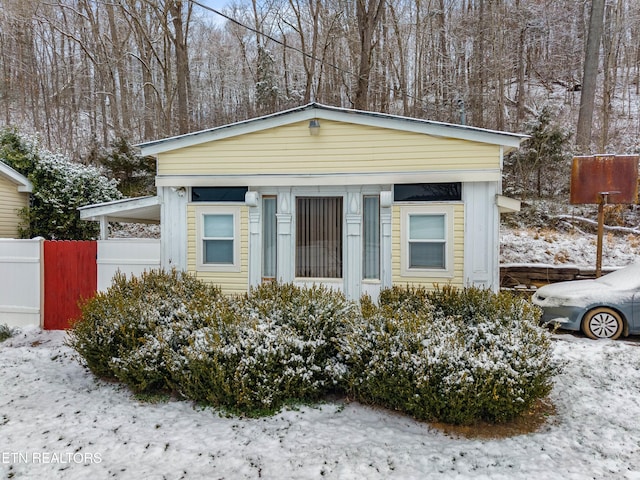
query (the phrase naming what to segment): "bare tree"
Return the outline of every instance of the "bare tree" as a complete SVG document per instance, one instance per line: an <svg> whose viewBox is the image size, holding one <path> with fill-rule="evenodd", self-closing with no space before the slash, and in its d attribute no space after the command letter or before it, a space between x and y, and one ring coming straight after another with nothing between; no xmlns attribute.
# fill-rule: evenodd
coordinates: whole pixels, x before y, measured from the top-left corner
<svg viewBox="0 0 640 480"><path fill-rule="evenodd" d="M592 0L591 7L587 43L585 51L585 56L580 106L577 126L576 143L579 149L584 152L588 152L590 150L593 115L595 101L596 85L598 70L600 46L603 28L605 0Z"/></svg>
<svg viewBox="0 0 640 480"><path fill-rule="evenodd" d="M359 36L359 60L357 74L357 83L353 108L365 110L368 108L369 83L372 66L372 59L375 46L375 30L377 29L383 10L385 4L385 0L356 0L356 14Z"/></svg>

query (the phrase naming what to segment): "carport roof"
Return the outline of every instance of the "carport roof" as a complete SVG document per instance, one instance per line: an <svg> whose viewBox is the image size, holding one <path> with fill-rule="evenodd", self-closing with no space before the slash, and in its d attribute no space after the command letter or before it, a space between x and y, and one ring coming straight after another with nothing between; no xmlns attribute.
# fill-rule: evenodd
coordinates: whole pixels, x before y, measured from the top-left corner
<svg viewBox="0 0 640 480"><path fill-rule="evenodd" d="M148 196L114 201L84 206L79 208L81 220L99 221L101 226L101 238L106 239L108 235L108 222L160 224L160 198L157 196Z"/></svg>

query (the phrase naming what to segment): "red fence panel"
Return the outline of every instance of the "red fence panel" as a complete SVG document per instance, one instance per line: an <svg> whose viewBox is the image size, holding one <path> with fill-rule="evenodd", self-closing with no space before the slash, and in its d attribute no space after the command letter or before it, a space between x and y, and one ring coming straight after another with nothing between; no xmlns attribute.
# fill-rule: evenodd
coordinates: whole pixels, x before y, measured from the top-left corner
<svg viewBox="0 0 640 480"><path fill-rule="evenodd" d="M97 241L44 241L44 314L43 325L45 329L56 330L69 328L72 321L78 319L80 315L79 301L90 298L97 292Z"/></svg>

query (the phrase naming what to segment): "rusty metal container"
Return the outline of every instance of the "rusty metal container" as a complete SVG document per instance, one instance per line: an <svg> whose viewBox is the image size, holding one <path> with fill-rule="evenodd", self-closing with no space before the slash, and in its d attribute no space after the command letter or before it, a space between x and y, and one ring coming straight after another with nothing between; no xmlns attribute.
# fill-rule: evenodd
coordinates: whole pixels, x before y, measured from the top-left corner
<svg viewBox="0 0 640 480"><path fill-rule="evenodd" d="M573 158L570 194L570 204L600 204L604 195L606 204L633 204L638 202L638 155L596 155L594 156L579 156Z"/></svg>

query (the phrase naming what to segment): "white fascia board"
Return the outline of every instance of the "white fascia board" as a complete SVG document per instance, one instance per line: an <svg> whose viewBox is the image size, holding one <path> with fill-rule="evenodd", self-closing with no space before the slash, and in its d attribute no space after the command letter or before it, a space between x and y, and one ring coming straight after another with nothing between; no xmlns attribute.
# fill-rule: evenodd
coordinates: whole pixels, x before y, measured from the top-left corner
<svg viewBox="0 0 640 480"><path fill-rule="evenodd" d="M31 193L33 190L33 186L31 182L23 175L18 172L14 169L2 162L0 162L0 174L1 174L17 185L17 190L20 192Z"/></svg>
<svg viewBox="0 0 640 480"><path fill-rule="evenodd" d="M496 197L496 204L498 207L500 213L518 213L521 209L521 200L514 199L498 194Z"/></svg>
<svg viewBox="0 0 640 480"><path fill-rule="evenodd" d="M156 187L165 187L239 186L260 187L278 186L282 187L293 186L361 185L372 185L398 183L428 183L451 182L497 182L501 177L499 169L489 170L435 171L406 172L396 173L391 172L377 173L323 174L292 174L230 175L165 175L156 177Z"/></svg>
<svg viewBox="0 0 640 480"><path fill-rule="evenodd" d="M507 152L520 146L521 142L529 137L524 135L453 124L372 112L367 112L315 105L303 107L240 122L138 145L142 155L153 155L199 144L242 135L312 119L327 120L410 132L445 138L451 138L504 146Z"/></svg>
<svg viewBox="0 0 640 480"><path fill-rule="evenodd" d="M155 196L120 200L85 206L78 208L81 220L98 220L102 217L108 217L109 221L121 221L125 222L135 220L140 221L146 221L153 223L159 220L159 209L160 201L159 197Z"/></svg>
<svg viewBox="0 0 640 480"><path fill-rule="evenodd" d="M222 126L207 130L196 132L139 145L142 155L155 155L161 153L204 143L242 135L260 131L306 120L317 117L304 110L299 111L293 111L266 117L261 117L245 121Z"/></svg>
<svg viewBox="0 0 640 480"><path fill-rule="evenodd" d="M366 113L343 111L319 110L309 118L323 119L362 125L422 134L437 137L458 139L505 146L511 149L519 147L521 142L528 138L528 136L458 125L412 118L365 112Z"/></svg>

